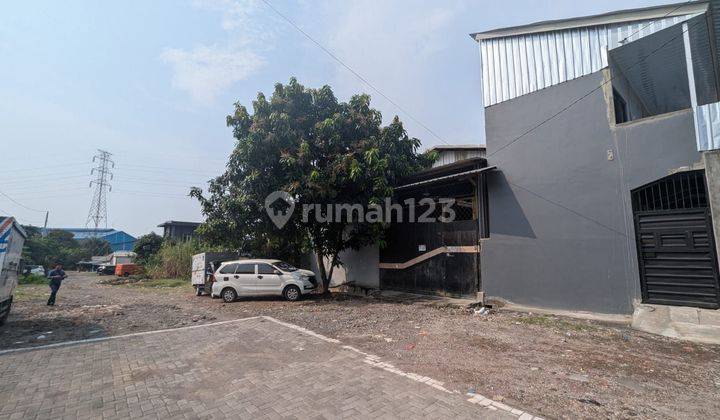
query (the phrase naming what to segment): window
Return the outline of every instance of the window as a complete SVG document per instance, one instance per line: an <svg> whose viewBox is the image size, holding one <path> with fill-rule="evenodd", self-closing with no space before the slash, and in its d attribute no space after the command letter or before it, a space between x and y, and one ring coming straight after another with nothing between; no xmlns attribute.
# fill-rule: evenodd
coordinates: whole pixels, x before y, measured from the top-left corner
<svg viewBox="0 0 720 420"><path fill-rule="evenodd" d="M286 262L280 262L273 264L278 268L283 271L288 272L296 271L298 269L297 268Z"/></svg>
<svg viewBox="0 0 720 420"><path fill-rule="evenodd" d="M239 265L234 263L232 264L228 264L222 267L220 271L221 274L234 274L238 266Z"/></svg>
<svg viewBox="0 0 720 420"><path fill-rule="evenodd" d="M238 267L235 273L238 274L254 274L255 272L255 265L253 264L238 264Z"/></svg>
<svg viewBox="0 0 720 420"><path fill-rule="evenodd" d="M269 264L261 263L262 264L258 264L258 274L275 274L276 269L270 265Z"/></svg>
<svg viewBox="0 0 720 420"><path fill-rule="evenodd" d="M613 103L614 107L615 119L616 124L623 123L629 121L629 117L627 104L623 97L616 91L618 90L613 89Z"/></svg>

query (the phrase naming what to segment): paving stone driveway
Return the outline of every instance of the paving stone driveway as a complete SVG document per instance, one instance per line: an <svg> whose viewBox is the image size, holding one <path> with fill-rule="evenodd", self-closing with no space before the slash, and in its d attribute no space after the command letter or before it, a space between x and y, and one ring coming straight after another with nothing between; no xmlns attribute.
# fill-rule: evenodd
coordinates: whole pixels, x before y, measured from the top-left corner
<svg viewBox="0 0 720 420"><path fill-rule="evenodd" d="M119 337L103 340L0 354L0 419L31 418L367 418L502 418L510 416L499 411L492 411L467 401L467 396L447 392L367 363L366 357L339 344L264 318L253 318L225 323Z"/></svg>

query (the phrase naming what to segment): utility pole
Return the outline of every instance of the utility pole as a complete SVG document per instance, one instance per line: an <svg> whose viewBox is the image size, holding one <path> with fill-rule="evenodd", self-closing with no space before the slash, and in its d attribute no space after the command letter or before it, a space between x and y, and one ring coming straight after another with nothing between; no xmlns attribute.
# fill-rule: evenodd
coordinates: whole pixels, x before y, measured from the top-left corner
<svg viewBox="0 0 720 420"><path fill-rule="evenodd" d="M43 229L42 231L42 235L43 237L47 236L47 227L49 215L49 211L46 211L45 219Z"/></svg>
<svg viewBox="0 0 720 420"><path fill-rule="evenodd" d="M114 162L110 159L111 153L98 149L98 153L93 158L93 163L97 165L91 169L91 176L94 176L90 183L90 188L94 187L93 198L90 207L86 223L86 227L95 229L95 232L104 223L104 227L107 227L107 194L111 189L110 180L114 179L111 170L115 166Z"/></svg>

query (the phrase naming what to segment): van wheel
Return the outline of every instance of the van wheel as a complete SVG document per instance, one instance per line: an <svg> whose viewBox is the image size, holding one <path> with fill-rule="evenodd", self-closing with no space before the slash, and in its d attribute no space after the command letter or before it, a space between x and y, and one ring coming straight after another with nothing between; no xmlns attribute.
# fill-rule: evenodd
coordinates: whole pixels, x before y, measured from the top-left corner
<svg viewBox="0 0 720 420"><path fill-rule="evenodd" d="M229 303L234 301L237 299L237 295L236 291L232 288L225 288L221 293L222 298L224 302Z"/></svg>
<svg viewBox="0 0 720 420"><path fill-rule="evenodd" d="M300 289L297 286L293 285L289 285L284 289L283 294L284 298L289 301L296 301L300 299L301 293Z"/></svg>

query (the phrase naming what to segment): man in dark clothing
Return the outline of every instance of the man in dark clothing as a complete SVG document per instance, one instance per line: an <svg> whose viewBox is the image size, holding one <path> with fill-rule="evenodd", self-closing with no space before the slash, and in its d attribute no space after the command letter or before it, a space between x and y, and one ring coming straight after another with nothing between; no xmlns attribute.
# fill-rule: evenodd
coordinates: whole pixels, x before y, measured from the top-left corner
<svg viewBox="0 0 720 420"><path fill-rule="evenodd" d="M62 268L62 264L56 264L55 269L48 274L48 278L50 279L50 284L51 294L46 305L50 306L54 306L57 293L61 285L62 281L67 277L65 273Z"/></svg>

